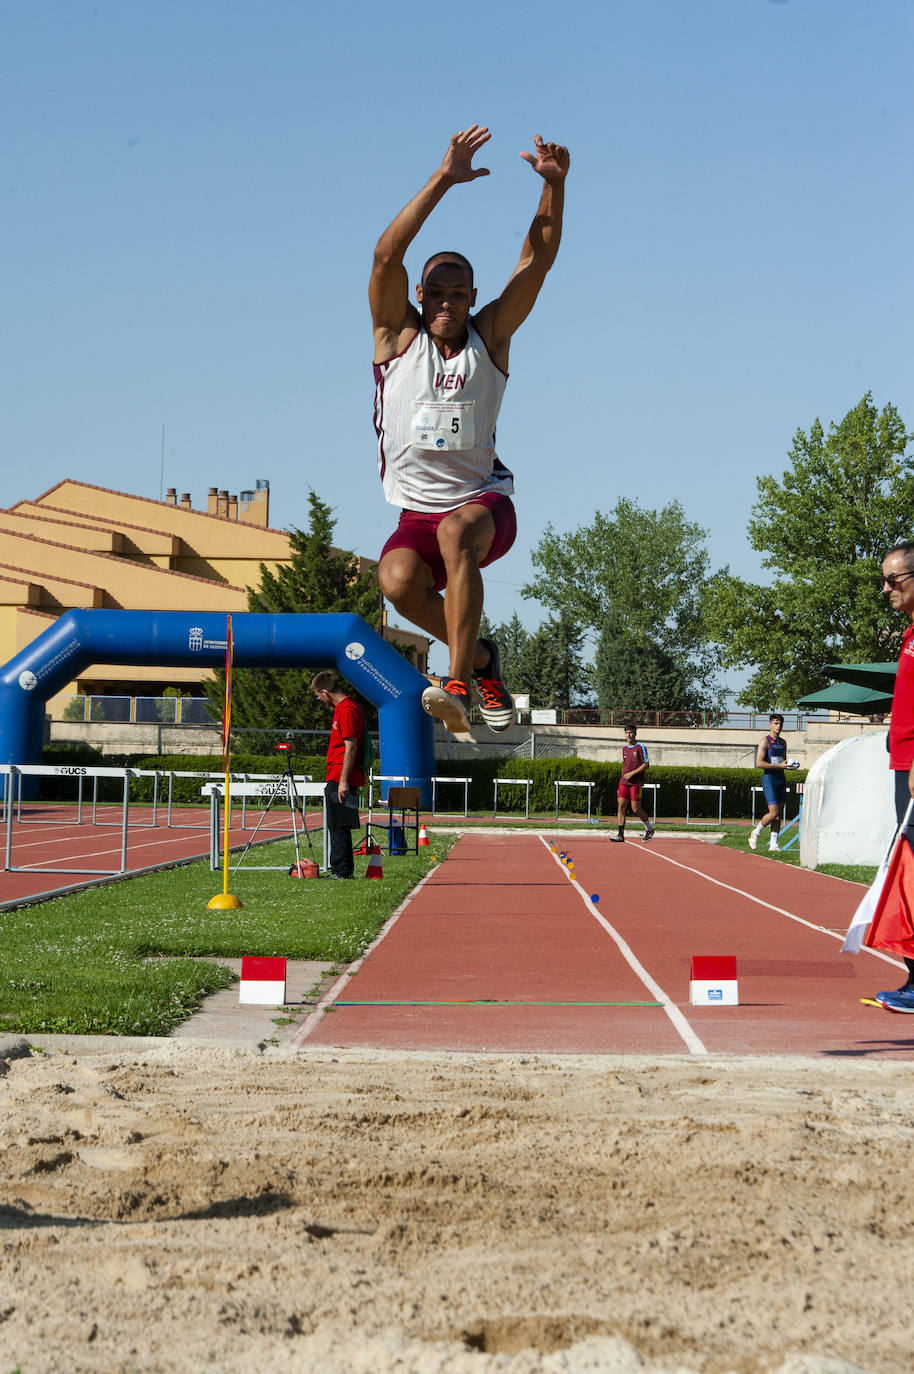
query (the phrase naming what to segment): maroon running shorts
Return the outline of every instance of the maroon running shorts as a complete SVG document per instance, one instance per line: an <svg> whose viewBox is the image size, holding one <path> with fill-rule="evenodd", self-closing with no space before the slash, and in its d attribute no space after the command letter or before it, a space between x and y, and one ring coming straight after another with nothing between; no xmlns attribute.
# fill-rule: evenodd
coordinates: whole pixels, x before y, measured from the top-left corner
<svg viewBox="0 0 914 1374"><path fill-rule="evenodd" d="M432 571L435 590L440 591L446 586L447 577L437 538L438 524L453 511L431 513L403 510L396 530L386 542L381 552L381 559L389 551L399 548L409 548L416 552ZM479 566L484 567L506 554L514 543L517 531L515 510L509 497L499 493L486 492L464 504L482 505L490 510L495 524L495 533L488 553Z"/></svg>
<svg viewBox="0 0 914 1374"><path fill-rule="evenodd" d="M638 803L640 799L641 788L641 784L631 784L619 782L617 794L618 798L634 804Z"/></svg>

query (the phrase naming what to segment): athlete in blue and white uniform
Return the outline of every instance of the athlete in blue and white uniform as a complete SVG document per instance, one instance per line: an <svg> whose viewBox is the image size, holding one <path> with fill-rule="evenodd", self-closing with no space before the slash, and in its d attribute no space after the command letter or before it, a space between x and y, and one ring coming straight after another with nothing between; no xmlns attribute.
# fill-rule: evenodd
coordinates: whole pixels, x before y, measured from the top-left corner
<svg viewBox="0 0 914 1374"><path fill-rule="evenodd" d="M776 712L769 717L769 732L759 743L756 755L756 767L762 769L762 789L769 809L751 832L748 840L750 849L756 850L761 832L765 826L770 826L769 851L779 852L778 836L781 826L786 798L785 768L796 766L787 760L787 745L781 734L785 718Z"/></svg>

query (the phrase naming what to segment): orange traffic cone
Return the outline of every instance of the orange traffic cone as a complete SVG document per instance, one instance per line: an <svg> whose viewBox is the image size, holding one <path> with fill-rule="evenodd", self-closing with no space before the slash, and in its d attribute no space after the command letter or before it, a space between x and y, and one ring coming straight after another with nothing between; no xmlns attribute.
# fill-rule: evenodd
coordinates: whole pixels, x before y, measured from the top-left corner
<svg viewBox="0 0 914 1374"><path fill-rule="evenodd" d="M376 843L372 841L369 851L369 859L365 875L366 879L375 879L379 880L383 878L383 871L381 859L381 852L379 847Z"/></svg>
<svg viewBox="0 0 914 1374"><path fill-rule="evenodd" d="M419 847L429 845L429 839L426 827L422 824L419 831L417 843Z"/></svg>

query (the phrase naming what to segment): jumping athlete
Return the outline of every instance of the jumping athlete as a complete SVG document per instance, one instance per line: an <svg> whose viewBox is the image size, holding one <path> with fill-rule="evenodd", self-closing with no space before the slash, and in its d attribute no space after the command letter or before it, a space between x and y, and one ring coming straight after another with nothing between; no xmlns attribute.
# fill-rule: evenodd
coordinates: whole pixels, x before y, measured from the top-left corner
<svg viewBox="0 0 914 1374"><path fill-rule="evenodd" d="M472 167L473 157L491 137L487 128L473 125L453 136L440 167L382 234L375 249L369 292L374 337L375 411L379 465L386 501L403 508L397 530L385 544L377 569L381 591L400 614L449 647L449 676L442 686L424 690L423 707L454 733L466 733L474 679L485 724L497 731L507 730L514 722L513 700L502 682L498 650L492 639L478 639L483 603L481 568L507 553L516 534L512 476L495 452L495 426L506 382L511 338L530 312L557 253L561 235L565 179L570 161L567 149L535 136L535 153L520 154L544 180L540 201L515 270L500 296L472 315L477 295L471 263L459 252L441 251L428 258L415 291L418 309L410 302L404 254L435 207L451 187L488 175L488 169Z"/></svg>
<svg viewBox="0 0 914 1374"><path fill-rule="evenodd" d="M628 807L631 803L632 811L644 822L645 832L642 838L645 843L654 837L654 827L641 802L641 791L649 762L648 754L645 746L636 740L637 727L632 724L625 726L625 743L623 747L622 773L618 787L617 834L609 837L611 842L624 842L625 821Z"/></svg>

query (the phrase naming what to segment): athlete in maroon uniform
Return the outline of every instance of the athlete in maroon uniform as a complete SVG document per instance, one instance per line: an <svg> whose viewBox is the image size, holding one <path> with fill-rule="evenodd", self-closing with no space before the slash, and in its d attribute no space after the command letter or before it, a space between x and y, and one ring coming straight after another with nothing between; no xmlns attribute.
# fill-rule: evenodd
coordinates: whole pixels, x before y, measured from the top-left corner
<svg viewBox="0 0 914 1374"><path fill-rule="evenodd" d="M610 836L611 842L623 842L627 810L630 803L634 813L643 821L645 827L644 842L649 841L654 836L654 828L649 817L641 804L641 791L645 773L649 765L648 753L644 745L636 741L636 725L626 725L625 731L621 780L618 786L617 836Z"/></svg>

